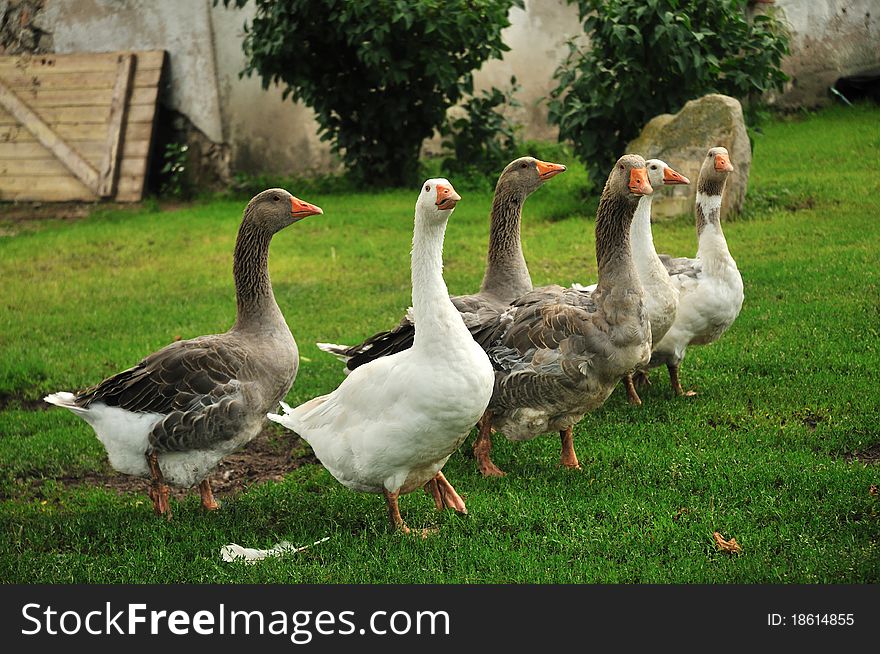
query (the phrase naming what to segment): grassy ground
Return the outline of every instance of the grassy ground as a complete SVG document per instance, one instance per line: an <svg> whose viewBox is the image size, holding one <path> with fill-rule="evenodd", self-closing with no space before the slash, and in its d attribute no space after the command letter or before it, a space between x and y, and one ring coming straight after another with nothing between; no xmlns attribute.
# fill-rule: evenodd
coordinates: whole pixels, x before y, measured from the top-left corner
<svg viewBox="0 0 880 654"><path fill-rule="evenodd" d="M862 106L772 122L756 143L747 216L724 227L743 275L747 294L741 317L717 345L691 350L683 367L683 381L701 392L693 399L674 398L659 372L638 410L627 405L621 390L576 428L576 444L584 469L579 473L559 470L557 437L516 444L497 439L494 460L511 474L502 480L483 480L462 448L444 470L468 502L469 518L435 514L423 493L404 497L401 509L411 526L440 526L440 534L424 541L387 533L383 500L347 491L319 466L307 465L225 500L222 510L205 516L195 495L174 504L174 522L155 519L144 494L62 484L58 479L107 470L104 452L86 425L64 410L42 410L36 401L47 391L81 388L127 366L175 338L225 330L234 316L230 255L243 202L217 200L173 210L100 211L84 221L0 224L0 528L0 580L26 582L880 582L880 499L868 489L880 482L880 469L843 456L878 447L880 356L878 350L880 179L870 172L880 146L880 110ZM276 237L270 263L276 294L305 358L288 401L295 404L330 390L343 378L338 365L312 345L317 340L352 342L394 322L409 301L408 255L415 190L381 194L303 195L326 210ZM535 284L594 280L593 220L576 198L582 172L574 170L548 184L527 203L522 239ZM452 293L475 290L482 273L490 193L464 194L451 222L446 245L446 277ZM228 541L263 548L283 539L302 545L326 536L331 540L302 554L249 567L221 563L217 550ZM683 255L696 250L692 223L684 218L655 227L658 249ZM744 547L739 557L718 553L711 541L716 530Z"/></svg>

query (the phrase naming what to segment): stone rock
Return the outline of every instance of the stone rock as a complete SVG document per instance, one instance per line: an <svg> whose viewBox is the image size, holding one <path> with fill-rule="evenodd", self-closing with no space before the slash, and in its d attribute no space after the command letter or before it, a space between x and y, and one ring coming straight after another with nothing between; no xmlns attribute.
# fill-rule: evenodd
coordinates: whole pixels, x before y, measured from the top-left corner
<svg viewBox="0 0 880 654"><path fill-rule="evenodd" d="M627 152L640 154L647 159L659 158L692 181L690 185L666 187L655 197L651 213L659 218L693 212L699 170L709 148L715 146L727 147L735 170L728 179L722 205L722 218L742 209L747 190L751 159L751 149L740 103L734 98L719 94L710 94L688 102L676 115L660 114L646 124L639 136L628 145Z"/></svg>

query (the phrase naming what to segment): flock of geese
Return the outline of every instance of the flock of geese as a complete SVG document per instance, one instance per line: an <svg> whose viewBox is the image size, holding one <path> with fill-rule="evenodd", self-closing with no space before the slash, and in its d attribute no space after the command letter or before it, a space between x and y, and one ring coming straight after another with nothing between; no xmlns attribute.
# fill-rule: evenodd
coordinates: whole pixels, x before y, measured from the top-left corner
<svg viewBox="0 0 880 654"><path fill-rule="evenodd" d="M733 169L726 148L712 147L700 168L695 214L699 247L695 258L673 258L656 254L651 231L651 196L656 186L690 182L662 161L629 154L620 158L608 176L597 210L595 230L598 278L595 286L533 287L520 242L521 211L528 196L549 179L565 171L565 166L524 157L511 162L500 175L493 200L487 267L480 290L474 295L450 297L442 275L442 249L447 222L461 198L447 179L429 179L422 185L416 205L412 253L412 306L398 325L354 346L318 344L345 361L347 376L336 390L292 408L282 401L296 378L299 360L296 344L273 294L268 272L268 253L272 235L299 220L323 211L281 189L264 190L247 204L236 241L233 264L237 303L237 320L228 332L175 342L143 359L139 364L79 393L57 392L44 400L70 410L93 427L116 471L148 478L155 513L171 518L168 483L188 488L198 485L204 509L217 509L207 477L222 459L257 436L269 417L306 440L327 470L342 484L356 491L385 494L392 528L409 533L398 507L398 496L423 487L438 507L467 513L466 504L441 471L476 423L479 432L473 447L481 473L488 476L505 475L490 458L493 431L513 440L528 440L550 431L561 434L561 465L579 469L571 429L584 415L602 405L622 379L632 403L641 404L635 385L646 382L649 369L666 364L675 393L684 395L678 372L688 346L715 342L736 319L743 301L743 281L727 246L719 219L725 180Z"/></svg>

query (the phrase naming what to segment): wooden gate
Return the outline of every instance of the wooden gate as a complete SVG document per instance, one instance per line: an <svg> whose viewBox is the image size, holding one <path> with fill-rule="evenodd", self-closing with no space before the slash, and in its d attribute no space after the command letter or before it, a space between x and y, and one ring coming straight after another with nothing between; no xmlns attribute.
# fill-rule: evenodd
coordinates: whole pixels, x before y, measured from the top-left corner
<svg viewBox="0 0 880 654"><path fill-rule="evenodd" d="M139 201L143 195L153 137L157 99L164 68L165 51L58 55L29 55L0 57L0 201L15 200L60 201L110 199L123 202Z"/></svg>

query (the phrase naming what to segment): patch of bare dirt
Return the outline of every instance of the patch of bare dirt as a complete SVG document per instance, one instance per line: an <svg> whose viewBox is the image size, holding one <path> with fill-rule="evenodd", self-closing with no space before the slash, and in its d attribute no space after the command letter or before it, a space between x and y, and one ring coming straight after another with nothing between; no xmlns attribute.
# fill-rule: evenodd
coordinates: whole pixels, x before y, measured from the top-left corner
<svg viewBox="0 0 880 654"><path fill-rule="evenodd" d="M303 442L298 438L279 435L269 429L264 429L257 437L241 450L223 459L213 474L209 477L214 494L221 497L237 494L252 485L269 480L281 480L285 474L304 465L319 463L313 454L302 454ZM56 478L57 482L68 488L82 486L98 486L121 493L133 492L146 494L148 484L147 480L122 474L110 469L106 472L92 472ZM197 489L182 489L171 486L171 493L179 499L193 493L198 494ZM41 485L43 480L34 480L34 486Z"/></svg>
<svg viewBox="0 0 880 654"><path fill-rule="evenodd" d="M23 410L30 411L47 410L51 405L46 402L42 399L29 399L20 394L6 393L0 393L0 411L10 408L17 408Z"/></svg>
<svg viewBox="0 0 880 654"><path fill-rule="evenodd" d="M874 465L880 463L880 442L863 450L844 454L844 458L848 463L859 462L866 465Z"/></svg>

